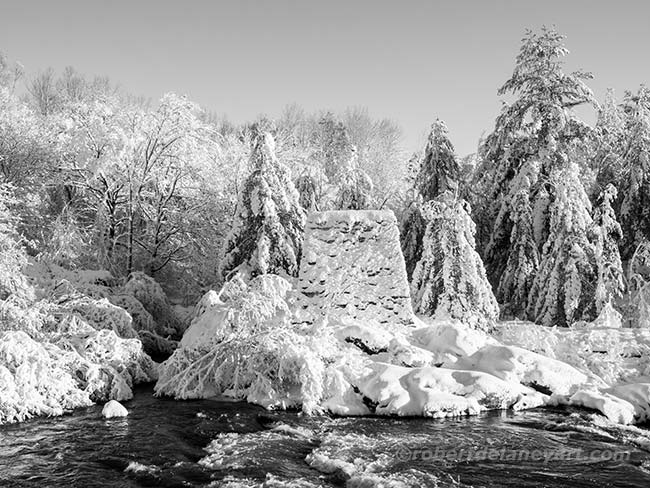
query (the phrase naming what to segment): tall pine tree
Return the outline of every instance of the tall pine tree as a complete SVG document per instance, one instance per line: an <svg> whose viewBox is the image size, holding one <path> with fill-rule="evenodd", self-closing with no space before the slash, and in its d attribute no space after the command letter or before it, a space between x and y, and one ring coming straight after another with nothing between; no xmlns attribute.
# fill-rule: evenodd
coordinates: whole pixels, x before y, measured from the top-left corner
<svg viewBox="0 0 650 488"><path fill-rule="evenodd" d="M583 151L590 129L575 116L573 108L584 103L597 104L591 91L583 82L592 75L581 71L568 74L563 71L563 58L569 53L563 44L563 37L552 29L543 28L539 34L528 31L523 40L512 75L498 91L498 95L511 95L515 97L513 103L505 104L497 120L494 132L487 137L481 149L482 164L477 173L479 181L475 183L485 188L484 198L479 201L474 216L479 226L479 235L489 276L492 283L499 284L514 246L519 245L522 236L512 239L513 227L516 220L510 217L514 195L521 201L520 191L514 191L521 180L517 177L527 163L539 165L539 174L529 191L529 205L533 212L533 234L539 250L546 241L549 233L549 207L552 203L548 182L551 174L558 169L566 168L568 161L576 159ZM515 230L522 232L521 226Z"/></svg>
<svg viewBox="0 0 650 488"><path fill-rule="evenodd" d="M628 137L625 154L623 162L625 178L621 185L623 197L621 204L620 219L623 231L623 258L629 259L639 244L645 240L650 240L650 90L643 85L636 94L626 93L624 100L624 107L626 114L626 130Z"/></svg>
<svg viewBox="0 0 650 488"><path fill-rule="evenodd" d="M299 202L299 196L290 178L288 170L279 162L275 154L275 143L271 134L256 127L253 130L253 149L250 157L252 172L244 182L237 205L232 229L225 243L220 268L220 275L225 279L231 276L236 269L253 276L266 273L297 275L299 267L305 221L305 213Z"/></svg>
<svg viewBox="0 0 650 488"><path fill-rule="evenodd" d="M401 228L401 243L406 265L407 275L410 280L417 263L420 259L422 254L422 243L426 228L426 224L421 212L422 205L447 191L457 192L458 187L459 167L453 146L448 137L448 130L445 123L438 118L432 125L428 139L425 152L413 181L412 200L405 213ZM408 165L415 164L412 158Z"/></svg>

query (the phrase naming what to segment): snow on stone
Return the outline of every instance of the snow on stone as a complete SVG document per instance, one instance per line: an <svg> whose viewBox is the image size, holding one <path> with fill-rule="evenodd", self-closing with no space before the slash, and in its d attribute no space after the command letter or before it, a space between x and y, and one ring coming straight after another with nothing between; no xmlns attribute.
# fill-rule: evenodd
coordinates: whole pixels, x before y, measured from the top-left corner
<svg viewBox="0 0 650 488"><path fill-rule="evenodd" d="M411 325L414 321L404 261L401 251L396 218L391 211L328 211L310 213L307 221L297 290L306 296L301 305L304 309L317 310L332 317L348 316L361 322L375 321L388 326L395 324Z"/></svg>
<svg viewBox="0 0 650 488"><path fill-rule="evenodd" d="M581 386L597 380L567 364L515 346L507 346L494 344L485 346L469 356L460 359L454 364L455 368L486 372L510 383L517 382L544 391L548 394L553 393L564 395L571 394ZM599 386L605 386L601 380Z"/></svg>
<svg viewBox="0 0 650 488"><path fill-rule="evenodd" d="M375 413L387 415L445 417L476 414L487 409L504 409L514 406L525 394L539 405L543 402L536 392L521 386L517 383L507 382L489 374L478 371L466 371L432 367L420 368L408 368L379 363L375 363L371 374L360 382L359 389L364 396L376 404Z"/></svg>
<svg viewBox="0 0 650 488"><path fill-rule="evenodd" d="M102 416L107 419L111 418L120 417L124 417L128 416L128 412L126 408L118 402L114 400L111 400L105 404L102 410Z"/></svg>
<svg viewBox="0 0 650 488"><path fill-rule="evenodd" d="M418 328L412 331L410 338L411 342L435 354L438 363L453 363L457 358L467 356L472 354L485 345L491 343L497 343L489 335L482 331L470 328L456 320L432 320L428 322L423 322L418 318L416 324Z"/></svg>

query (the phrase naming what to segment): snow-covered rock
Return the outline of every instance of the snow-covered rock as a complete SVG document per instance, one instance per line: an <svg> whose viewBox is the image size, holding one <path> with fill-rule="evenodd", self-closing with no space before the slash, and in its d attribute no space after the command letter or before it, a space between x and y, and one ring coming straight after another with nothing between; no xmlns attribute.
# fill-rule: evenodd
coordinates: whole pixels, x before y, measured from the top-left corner
<svg viewBox="0 0 650 488"><path fill-rule="evenodd" d="M373 367L373 372L360 383L359 388L364 396L376 404L375 413L393 415L442 417L475 414L487 409L500 409L538 406L544 403L543 396L532 390L515 383L504 381L490 374L474 371L466 371L432 367L420 368L405 368L392 365L376 363Z"/></svg>
<svg viewBox="0 0 650 488"><path fill-rule="evenodd" d="M410 337L411 342L433 353L437 358L436 363L441 364L445 362L450 363L461 357L469 356L487 344L496 343L494 339L484 332L470 327L456 320L431 320L427 322L417 319L416 324L418 328L412 331Z"/></svg>
<svg viewBox="0 0 650 488"><path fill-rule="evenodd" d="M645 382L650 381L650 329L636 329L612 327L598 327L599 323L578 327L546 327L527 322L506 322L497 326L494 337L506 344L515 345L567 363L583 371L593 373L609 384Z"/></svg>
<svg viewBox="0 0 650 488"><path fill-rule="evenodd" d="M118 417L124 417L128 416L128 410L121 404L115 400L109 400L104 406L102 410L102 416L108 419Z"/></svg>
<svg viewBox="0 0 650 488"><path fill-rule="evenodd" d="M596 381L601 388L606 385L597 378L592 377L563 362L514 346L508 346L491 344L485 346L469 356L461 358L452 365L455 368L486 372L509 383L520 383L548 394L569 395L582 386Z"/></svg>

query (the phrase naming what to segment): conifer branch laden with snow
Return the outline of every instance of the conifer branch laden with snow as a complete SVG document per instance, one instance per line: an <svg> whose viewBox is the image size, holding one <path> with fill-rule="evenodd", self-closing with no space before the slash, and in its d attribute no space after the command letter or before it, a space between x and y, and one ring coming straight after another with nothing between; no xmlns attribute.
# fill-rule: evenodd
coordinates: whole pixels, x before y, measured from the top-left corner
<svg viewBox="0 0 650 488"><path fill-rule="evenodd" d="M259 131L255 136L251 159L252 172L244 182L237 205L232 229L224 245L223 258L220 265L220 273L223 278L228 278L236 270L244 270L252 276L269 273L297 275L299 267L305 221L305 213L299 203L299 196L287 170L277 158L275 154L275 143L271 133Z"/></svg>

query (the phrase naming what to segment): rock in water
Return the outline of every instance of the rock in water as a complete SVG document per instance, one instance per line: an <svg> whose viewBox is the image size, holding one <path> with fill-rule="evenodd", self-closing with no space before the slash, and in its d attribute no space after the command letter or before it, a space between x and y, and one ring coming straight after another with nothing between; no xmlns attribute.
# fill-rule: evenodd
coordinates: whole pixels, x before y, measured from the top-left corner
<svg viewBox="0 0 650 488"><path fill-rule="evenodd" d="M126 408L118 402L114 400L111 400L105 404L102 411L103 418L125 417L129 414Z"/></svg>

